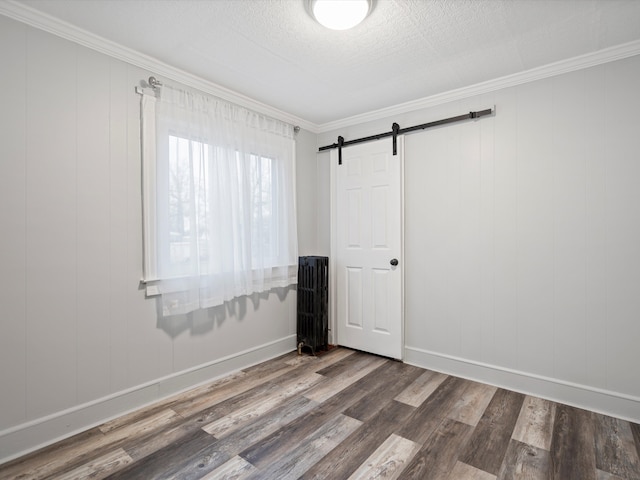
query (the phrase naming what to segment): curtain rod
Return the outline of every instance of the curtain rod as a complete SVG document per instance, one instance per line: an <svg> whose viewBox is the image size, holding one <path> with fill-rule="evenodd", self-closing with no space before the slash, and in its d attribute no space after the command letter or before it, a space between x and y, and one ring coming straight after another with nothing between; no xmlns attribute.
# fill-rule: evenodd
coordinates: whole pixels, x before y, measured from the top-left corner
<svg viewBox="0 0 640 480"><path fill-rule="evenodd" d="M391 136L393 137L393 155L397 155L397 136L403 134L441 125L457 122L469 119L474 119L494 113L495 107L483 110L469 112L469 113L448 118L401 129L397 123L393 123L392 127L392 131L351 140L345 141L342 136L338 136L338 142L336 143L318 148L322 151L338 148L338 164L342 165L342 148L347 146L375 140Z"/></svg>
<svg viewBox="0 0 640 480"><path fill-rule="evenodd" d="M156 96L156 92L158 91L158 88L164 86L164 84L153 76L150 76L145 84L152 89L150 93L146 86L136 86L135 89L136 93L140 95L149 95ZM301 129L301 127L297 125L292 125L294 133L297 134ZM201 92L212 97L216 96L205 92ZM233 104L233 102L228 101L224 100L226 103ZM280 120L280 122L291 125L287 122ZM248 110L252 110L246 107L242 107ZM261 114L261 115L268 116L268 115Z"/></svg>

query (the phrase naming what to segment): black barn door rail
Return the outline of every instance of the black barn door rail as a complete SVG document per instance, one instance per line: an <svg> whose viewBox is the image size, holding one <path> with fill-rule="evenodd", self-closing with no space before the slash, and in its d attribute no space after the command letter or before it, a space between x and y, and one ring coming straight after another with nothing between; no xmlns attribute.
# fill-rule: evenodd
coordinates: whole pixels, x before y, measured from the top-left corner
<svg viewBox="0 0 640 480"><path fill-rule="evenodd" d="M338 148L338 163L342 165L342 148L347 146L375 140L391 136L393 137L393 155L397 155L397 136L400 135L437 126L458 122L470 119L474 119L492 114L495 111L491 108L474 112L474 111L461 115L401 129L397 123L393 123L392 127L392 131L351 140L346 141L341 135L336 143L318 148L322 151Z"/></svg>

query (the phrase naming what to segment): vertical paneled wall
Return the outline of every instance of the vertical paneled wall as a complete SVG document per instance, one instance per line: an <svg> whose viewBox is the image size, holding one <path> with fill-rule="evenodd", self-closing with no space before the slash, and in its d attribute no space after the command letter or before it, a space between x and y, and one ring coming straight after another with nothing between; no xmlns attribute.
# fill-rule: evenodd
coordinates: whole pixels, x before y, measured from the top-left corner
<svg viewBox="0 0 640 480"><path fill-rule="evenodd" d="M0 115L0 240L0 368L2 391L0 403L0 424L5 427L24 421L26 414L25 394L26 390L26 300L26 268L27 257L26 234L27 223L26 210L26 184L27 166L25 160L26 130L26 51L26 29L14 22L6 22L0 17L0 47L2 54L0 81L0 108L12 115Z"/></svg>
<svg viewBox="0 0 640 480"><path fill-rule="evenodd" d="M246 352L295 348L295 289L287 289L239 299L220 307L180 317L160 318L153 297L148 299L140 286L142 249L139 113L139 97L133 89L151 73L7 18L0 16L0 288L0 460L83 427L83 423L139 406L171 391L156 386L132 395L138 388L221 360L239 369L244 361L260 361L260 354L251 356ZM306 170L315 169L315 137L303 131L298 161L310 163L297 183L303 199L299 215L310 218L308 211L315 211L313 189L315 178ZM82 405L82 418L61 420L57 426L42 427L60 415L75 411ZM101 411L95 405L124 391L130 395ZM172 386L186 389L191 381L204 381L192 373ZM315 235L304 234L300 249L314 249ZM240 356L244 359L233 363L229 359Z"/></svg>
<svg viewBox="0 0 640 480"><path fill-rule="evenodd" d="M640 120L634 112L640 107L640 92L632 80L640 78L640 57L635 57L518 86L456 103L451 112L496 105L497 116L408 136L406 140L406 344L410 360L436 361L432 366L460 368L459 372L473 375L486 366L556 383L557 391L563 387L584 389L584 403L579 394L564 400L589 406L588 396L603 392L630 400L625 410L616 413L637 418L640 414L640 378L634 366L640 364L640 239ZM525 381L513 388L529 389ZM606 410L606 402L591 407ZM552 388L539 394L552 396Z"/></svg>
<svg viewBox="0 0 640 480"><path fill-rule="evenodd" d="M607 412L640 420L640 377L635 366L640 365L640 117L636 114L640 106L640 56L636 56L389 118L321 134L318 145L332 144L339 134L351 139L391 130L392 121L406 127L496 105L496 116L406 135L405 141L405 358L412 363ZM319 168L329 169L327 153L318 155ZM324 174L325 184L319 188L329 202L329 178ZM329 224L329 214L319 206L323 221Z"/></svg>
<svg viewBox="0 0 640 480"><path fill-rule="evenodd" d="M316 149L316 135L301 129L296 135L296 143L301 151L309 152L308 156L299 157L296 166L296 175L298 182L296 191L297 197L298 220L299 256L318 255L318 230L316 210L317 196L317 178L315 153Z"/></svg>
<svg viewBox="0 0 640 480"><path fill-rule="evenodd" d="M75 380L77 346L69 344L65 339L76 335L77 307L80 300L77 292L78 280L76 273L79 267L77 249L79 240L77 227L78 215L77 203L78 199L77 138L78 119L77 112L77 50L47 39L44 33L34 32L27 36L26 89L25 147L26 177L25 181L26 249L26 371L27 381L26 398L27 412L36 418L62 409L74 403L78 389ZM29 377L41 379L37 382L29 381ZM54 347L57 355L49 354ZM46 405L39 399L48 398ZM39 132L32 137L29 132Z"/></svg>

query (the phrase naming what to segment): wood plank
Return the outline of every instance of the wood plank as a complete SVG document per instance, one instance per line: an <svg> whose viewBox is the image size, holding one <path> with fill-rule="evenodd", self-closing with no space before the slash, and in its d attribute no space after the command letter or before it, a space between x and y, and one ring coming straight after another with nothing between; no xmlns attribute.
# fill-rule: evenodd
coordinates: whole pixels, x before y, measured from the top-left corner
<svg viewBox="0 0 640 480"><path fill-rule="evenodd" d="M378 368L389 360L381 357L369 356L361 361L354 367L334 376L329 377L325 382L320 383L315 387L303 394L308 398L319 403L323 402L332 396L346 388Z"/></svg>
<svg viewBox="0 0 640 480"><path fill-rule="evenodd" d="M202 477L201 480L244 480L248 478L258 470L255 467L240 457L239 456L235 456L212 472Z"/></svg>
<svg viewBox="0 0 640 480"><path fill-rule="evenodd" d="M119 448L92 460L70 471L56 475L56 480L84 480L89 478L97 480L105 478L109 475L125 467L134 461L123 449Z"/></svg>
<svg viewBox="0 0 640 480"><path fill-rule="evenodd" d="M455 466L462 450L466 445L473 431L473 426L450 419L445 419L416 454L411 462L398 478L403 479L412 479L421 480L427 478L446 478Z"/></svg>
<svg viewBox="0 0 640 480"><path fill-rule="evenodd" d="M187 422L195 422L202 426L209 424L216 421L261 399L277 395L281 388L280 384L276 381L268 381L270 382L260 383L249 389L220 401L217 401L214 405L206 407L200 411L192 412L188 415L182 414ZM287 376L288 384L297 381L301 372L296 372L290 371Z"/></svg>
<svg viewBox="0 0 640 480"><path fill-rule="evenodd" d="M392 433L371 455L349 478L349 480L380 479L398 479L400 475L420 448L419 444L403 438Z"/></svg>
<svg viewBox="0 0 640 480"><path fill-rule="evenodd" d="M595 428L596 468L603 471L628 479L640 479L640 461L629 422L608 416L594 413L593 415Z"/></svg>
<svg viewBox="0 0 640 480"><path fill-rule="evenodd" d="M139 409L104 423L97 427L102 433L107 434L132 424L143 421L148 418L169 410L170 410L167 406L167 402L159 402L140 409Z"/></svg>
<svg viewBox="0 0 640 480"><path fill-rule="evenodd" d="M191 398L181 399L179 398L170 406L179 414L185 417L190 416L196 413L212 407L239 394L244 393L274 380L295 370L298 367L282 364L276 368L260 374L250 375L244 372L236 374L237 378L230 382L216 382L207 388L203 388L200 394Z"/></svg>
<svg viewBox="0 0 640 480"><path fill-rule="evenodd" d="M595 480L596 465L595 457L594 427L592 413L565 405L558 404L556 408L556 416L554 422L554 429L551 446L551 455L550 480L565 480L569 478L578 478L582 480Z"/></svg>
<svg viewBox="0 0 640 480"><path fill-rule="evenodd" d="M448 377L436 389L432 395L418 407L404 425L400 426L395 433L416 443L423 444L437 428L463 392L467 381L465 380L453 377Z"/></svg>
<svg viewBox="0 0 640 480"><path fill-rule="evenodd" d="M206 384L185 392L172 396L165 400L153 404L143 409L140 409L107 422L99 426L100 430L104 433L107 433L129 423L137 421L154 412L169 408L173 409L178 413L174 408L183 404L187 404L190 402L196 402L212 394L213 391L221 389L225 386L233 385L245 378L246 374L243 372L235 372L235 373L211 383Z"/></svg>
<svg viewBox="0 0 640 480"><path fill-rule="evenodd" d="M280 368L282 365L293 366L290 362L298 357L297 352L292 351L266 361L255 364L239 370L248 376L262 376Z"/></svg>
<svg viewBox="0 0 640 480"><path fill-rule="evenodd" d="M123 426L106 434L92 435L80 443L67 443L63 449L56 449L44 455L42 459L38 459L35 465L30 467L29 474L25 477L33 480L45 478L54 473L68 470L89 462L100 456L101 452L120 447L124 443L132 438L142 438L164 428L168 425L174 425L182 420L176 413L171 410L166 409L131 424Z"/></svg>
<svg viewBox="0 0 640 480"><path fill-rule="evenodd" d="M300 480L319 480L324 479L331 480L339 478L348 478L368 457L375 449L379 447L383 439L388 438L397 427L405 422L414 410L414 407L392 400L379 411L377 415L365 423L344 441L318 462L302 476Z"/></svg>
<svg viewBox="0 0 640 480"><path fill-rule="evenodd" d="M600 470L596 470L596 476L597 480L626 480L622 478L612 474Z"/></svg>
<svg viewBox="0 0 640 480"><path fill-rule="evenodd" d="M173 444L181 444L187 439L202 432L199 423L186 419L176 424L171 424L162 429L158 430L151 435L145 437L141 437L134 435L126 440L121 445L134 460L138 461L160 450Z"/></svg>
<svg viewBox="0 0 640 480"><path fill-rule="evenodd" d="M316 369L322 369L346 358L353 354L353 350L338 348L320 357L300 356L289 354L267 363L267 365L259 364L237 374L237 378L230 382L223 379L215 382L208 387L203 388L198 396L185 399L178 398L170 405L176 412L185 417L189 417L195 414L206 411L232 399L241 400L240 394L244 394L248 397L252 394L259 395L259 390L262 386L266 391L270 388L278 388L277 384L305 374L309 368Z"/></svg>
<svg viewBox="0 0 640 480"><path fill-rule="evenodd" d="M345 439L355 430L361 426L362 422L343 415L339 414L310 435L299 442L298 446L280 457L275 461L271 459L258 465L259 471L248 478L255 479L274 479L297 478Z"/></svg>
<svg viewBox="0 0 640 480"><path fill-rule="evenodd" d="M465 450L459 459L463 462L497 476L503 461L513 430L524 400L524 395L502 389L498 389L484 413L475 430Z"/></svg>
<svg viewBox="0 0 640 480"><path fill-rule="evenodd" d="M305 438L321 427L325 423L344 411L368 393L364 390L353 385L320 404L308 415L297 419L263 439L258 440L240 454L244 458L251 463L260 468L294 448Z"/></svg>
<svg viewBox="0 0 640 480"><path fill-rule="evenodd" d="M358 369L360 365L367 365L372 359L376 358L380 359L383 358L367 354L363 352L353 351L353 354L347 357L343 358L336 362L332 362L330 365L326 365L316 371L317 373L327 377L335 377L343 375L354 369Z"/></svg>
<svg viewBox="0 0 640 480"><path fill-rule="evenodd" d="M495 480L496 476L484 471L459 461L458 461L453 469L451 473L447 478L447 480Z"/></svg>
<svg viewBox="0 0 640 480"><path fill-rule="evenodd" d="M639 457L640 457L640 425L635 423L630 423L630 428L631 428L635 443L637 452Z"/></svg>
<svg viewBox="0 0 640 480"><path fill-rule="evenodd" d="M317 384L325 378L315 372L311 372L295 381L286 383L269 395L266 395L246 404L227 415L212 422L202 427L206 432L213 435L217 438L221 438L238 429L261 416L267 412L275 408L291 397L308 389L312 386Z"/></svg>
<svg viewBox="0 0 640 480"><path fill-rule="evenodd" d="M355 418L364 422L368 421L373 417L395 397L398 393L402 391L420 375L422 369L397 362L388 362L370 373L356 383L369 393L363 397L363 398L344 411L345 415Z"/></svg>
<svg viewBox="0 0 640 480"><path fill-rule="evenodd" d="M526 396L512 435L513 439L547 451L550 449L555 415L556 404L547 400L531 396Z"/></svg>
<svg viewBox="0 0 640 480"><path fill-rule="evenodd" d="M267 383L258 385L251 389L221 402L200 412L196 412L185 418L177 425L172 424L161 430L151 438L143 442L137 441L135 437L123 444L125 449L134 459L138 460L157 451L173 442L181 442L184 438L197 432L204 425L213 420L222 418L234 409L239 409L259 398L277 393L280 385ZM290 380L295 380L299 374L295 374Z"/></svg>
<svg viewBox="0 0 640 480"><path fill-rule="evenodd" d="M319 358L289 354L176 396L0 466L0 478L23 479L54 478L94 478L129 479L179 478L185 480L203 478L266 478L292 475L306 479L348 478L356 472L381 478L399 476L404 478L503 479L535 478L597 480L640 480L640 425L531 397L524 397L517 409L518 394L497 390L480 418L484 395L493 388L388 360L320 403L304 397L316 377L327 383L354 377L354 372L380 358L341 348ZM384 451L390 438L422 445L403 470L376 468L385 463L367 460ZM214 423L224 428L217 430L219 439L205 432L201 426ZM191 413L183 418L167 405L184 405ZM359 424L338 434L340 418ZM497 471L499 445L504 440L508 443ZM487 464L467 464L468 458L482 458ZM511 432L507 418L515 420ZM326 369L341 361L340 367ZM212 406L208 397L217 397ZM337 434L329 433L332 424ZM465 443L463 432L469 432ZM276 376L263 380L276 371ZM316 373L324 370L327 376Z"/></svg>
<svg viewBox="0 0 640 480"><path fill-rule="evenodd" d="M254 405L261 402L266 399L270 399L276 397L285 391L301 382L306 384L309 378L326 380L321 376L304 368L297 368L288 371L284 374L267 382L259 383L247 390L240 392L203 409L199 411L193 412L189 415L183 414L185 418L185 422L197 423L199 427L213 423L240 410L246 411L247 406ZM203 408L205 403L200 403ZM225 397L229 394L225 392Z"/></svg>
<svg viewBox="0 0 640 480"><path fill-rule="evenodd" d="M293 398L279 407L267 413L249 425L243 427L224 437L222 441L218 442L217 446L222 452L226 453L227 457L220 456L220 461L226 461L228 457L235 455L255 442L265 437L314 408L318 404L300 396ZM142 441L134 437L129 443L125 443L124 447L132 458L136 461L172 444L181 444L185 439L201 430L199 422L187 421L171 428L159 431L153 436ZM211 468L219 466L217 464Z"/></svg>
<svg viewBox="0 0 640 480"><path fill-rule="evenodd" d="M396 400L407 404L416 407L420 406L436 389L448 376L448 375L428 370L423 373L409 386L395 398Z"/></svg>
<svg viewBox="0 0 640 480"><path fill-rule="evenodd" d="M220 440L216 445L217 449L231 456L237 455L257 442L267 437L297 419L309 414L318 404L301 396L292 399L278 408L269 412L256 421L246 425Z"/></svg>
<svg viewBox="0 0 640 480"><path fill-rule="evenodd" d="M338 362L358 352L344 347L343 347L337 347L330 351L320 356L306 355L298 355L296 354L285 362L287 365L296 366L294 367L303 366L306 368L315 368L316 374L321 369L326 367L325 359L330 358L333 364Z"/></svg>
<svg viewBox="0 0 640 480"><path fill-rule="evenodd" d="M117 441L123 441L127 440L133 435L140 437L155 433L157 431L169 425L172 425L184 420L172 410L167 409L161 411L154 415L140 419L141 420L112 431L104 435L105 440L100 443L114 443ZM97 448L97 445L86 445L85 449Z"/></svg>
<svg viewBox="0 0 640 480"><path fill-rule="evenodd" d="M69 460L75 458L74 453L80 444L95 442L95 437L102 439L104 436L98 428L93 428L51 445L4 464L0 465L0 478L31 479L43 478L49 474L59 470L64 467L67 462L59 462L60 457L65 458Z"/></svg>
<svg viewBox="0 0 640 480"><path fill-rule="evenodd" d="M543 480L547 479L550 465L550 456L549 451L511 439L503 463L497 476L498 480Z"/></svg>
<svg viewBox="0 0 640 480"><path fill-rule="evenodd" d="M471 381L470 380L461 397L448 414L447 417L453 420L470 425L475 427L478 423L498 388L496 387Z"/></svg>
<svg viewBox="0 0 640 480"><path fill-rule="evenodd" d="M193 472L184 477L185 473L180 473L180 478L198 478L215 470L245 449L276 431L292 421L306 414L318 404L300 396L293 398L288 402L264 415L256 421L241 428L228 435L224 439L211 442L207 440L193 442L186 436L176 449L179 457L175 457L173 451L166 453L173 458L170 466L165 468L177 475L181 472ZM183 441L192 443L189 447L183 448ZM163 456L167 455L160 450L154 457ZM204 432L200 430L194 434L201 437ZM147 462L155 463L156 461L153 456Z"/></svg>
<svg viewBox="0 0 640 480"><path fill-rule="evenodd" d="M218 466L229 460L229 456L216 450L217 439L201 430L197 430L190 436L186 437L179 443L173 443L166 446L141 459L110 476L110 480L148 480L164 478L173 478L179 474L180 478L189 478L190 474L201 476L207 473L206 469L202 471L209 463L217 461ZM184 470L185 465L195 463L195 468ZM195 458L195 462L191 460Z"/></svg>

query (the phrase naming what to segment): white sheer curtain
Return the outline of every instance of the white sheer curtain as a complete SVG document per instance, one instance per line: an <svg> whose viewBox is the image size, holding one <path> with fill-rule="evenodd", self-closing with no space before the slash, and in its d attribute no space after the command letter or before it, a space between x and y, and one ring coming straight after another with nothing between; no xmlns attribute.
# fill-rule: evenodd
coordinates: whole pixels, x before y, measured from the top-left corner
<svg viewBox="0 0 640 480"><path fill-rule="evenodd" d="M297 240L295 198L295 146L292 126L214 97L165 86L158 98L147 95L142 96L143 173L145 240L145 279L149 285L156 285L162 297L163 315L180 314L221 304L235 297L287 286L297 282Z"/></svg>

